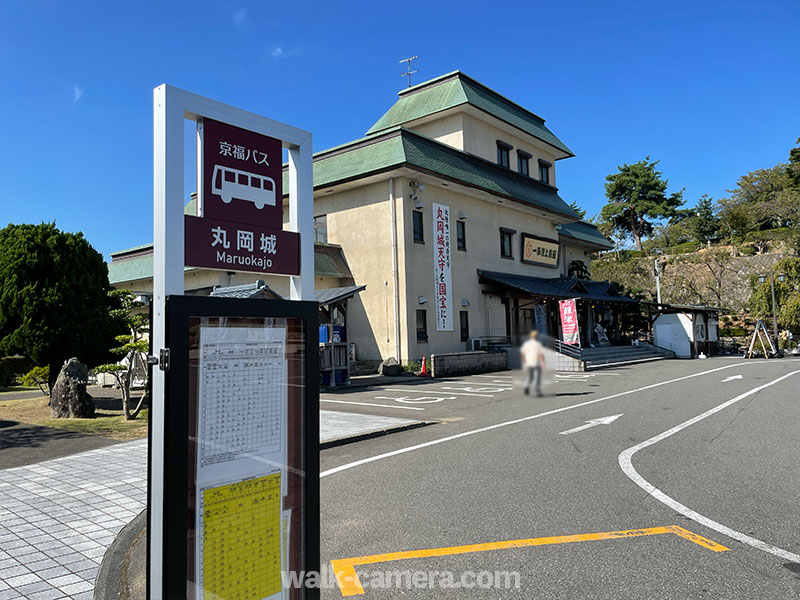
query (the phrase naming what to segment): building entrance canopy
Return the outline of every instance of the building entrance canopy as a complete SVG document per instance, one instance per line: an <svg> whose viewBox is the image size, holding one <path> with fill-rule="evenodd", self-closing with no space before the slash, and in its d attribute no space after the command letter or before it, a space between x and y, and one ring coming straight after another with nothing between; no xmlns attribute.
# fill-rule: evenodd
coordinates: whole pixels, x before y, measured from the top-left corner
<svg viewBox="0 0 800 600"><path fill-rule="evenodd" d="M541 334L561 339L561 329L558 300L576 299L580 346L589 346L597 344L619 343L623 342L619 316L624 313L639 311L639 304L637 300L619 294L611 283L566 277L545 278L482 270L478 270L479 283L490 286L491 292L502 296L506 312L506 333L511 344L519 344L533 328Z"/></svg>
<svg viewBox="0 0 800 600"><path fill-rule="evenodd" d="M585 299L600 302L609 302L633 305L639 303L635 299L619 295L614 288L613 284L607 281L600 281L582 280L572 277L547 278L512 274L499 272L478 270L479 282L493 284L511 292L515 296L522 297L535 296L544 299L559 299L574 298Z"/></svg>

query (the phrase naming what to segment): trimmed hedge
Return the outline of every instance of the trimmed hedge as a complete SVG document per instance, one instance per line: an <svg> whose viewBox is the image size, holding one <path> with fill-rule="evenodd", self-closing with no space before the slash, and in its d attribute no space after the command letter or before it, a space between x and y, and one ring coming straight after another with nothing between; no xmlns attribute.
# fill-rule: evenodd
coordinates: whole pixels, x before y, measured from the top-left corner
<svg viewBox="0 0 800 600"><path fill-rule="evenodd" d="M26 357L20 356L10 356L6 357L0 357L0 387L8 387L14 384L17 376L23 375L29 371L35 366L33 362Z"/></svg>

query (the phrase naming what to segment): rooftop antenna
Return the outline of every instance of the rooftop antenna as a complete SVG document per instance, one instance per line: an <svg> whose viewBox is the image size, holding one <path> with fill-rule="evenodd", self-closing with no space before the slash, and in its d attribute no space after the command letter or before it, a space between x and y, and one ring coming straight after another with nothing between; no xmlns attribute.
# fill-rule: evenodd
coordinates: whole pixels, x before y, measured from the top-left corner
<svg viewBox="0 0 800 600"><path fill-rule="evenodd" d="M411 66L412 61L417 60L419 56L413 56L408 58L400 60L399 63L407 63L407 72L402 73L401 77L403 76L408 77L408 87L412 87L411 75L418 72L416 68L412 70Z"/></svg>

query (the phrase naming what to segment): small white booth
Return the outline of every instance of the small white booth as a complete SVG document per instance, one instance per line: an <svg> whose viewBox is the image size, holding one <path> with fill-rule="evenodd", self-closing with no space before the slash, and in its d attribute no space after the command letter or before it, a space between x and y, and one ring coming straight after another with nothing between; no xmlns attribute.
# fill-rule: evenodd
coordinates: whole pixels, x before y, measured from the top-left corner
<svg viewBox="0 0 800 600"><path fill-rule="evenodd" d="M662 348L673 351L678 358L693 358L702 353L709 356L717 353L719 314L723 309L717 307L665 304L651 304L649 311L655 345Z"/></svg>

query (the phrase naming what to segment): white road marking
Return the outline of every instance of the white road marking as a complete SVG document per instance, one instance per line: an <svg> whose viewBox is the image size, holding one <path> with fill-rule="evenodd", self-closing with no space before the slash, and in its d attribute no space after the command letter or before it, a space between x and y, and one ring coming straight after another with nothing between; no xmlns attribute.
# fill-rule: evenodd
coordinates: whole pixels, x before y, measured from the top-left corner
<svg viewBox="0 0 800 600"><path fill-rule="evenodd" d="M374 399L380 399L391 400L403 403L411 404L422 403L420 404L433 403L437 403L447 399L448 400L455 400L455 397L433 396L421 396L417 398L412 398L408 396L394 397L382 396L378 396Z"/></svg>
<svg viewBox="0 0 800 600"><path fill-rule="evenodd" d="M588 429L602 424L607 425L611 423L623 415L624 414L619 414L606 417L599 418L588 421L583 425L576 427L572 429L560 432L559 435L567 435Z"/></svg>
<svg viewBox="0 0 800 600"><path fill-rule="evenodd" d="M476 375L473 377L490 378L497 378L499 379L504 378L510 379L513 377L509 375L508 376L496 375Z"/></svg>
<svg viewBox="0 0 800 600"><path fill-rule="evenodd" d="M735 403L782 381L793 375L800 373L800 371L794 371L744 393L666 431L624 451L618 457L619 464L625 474L635 483L653 497L675 511L707 527L738 541L792 562L800 563L800 556L757 539L732 529L700 514L678 502L645 480L635 469L632 464L632 458L635 453L664 439L722 410Z"/></svg>
<svg viewBox="0 0 800 600"><path fill-rule="evenodd" d="M722 382L726 382L734 380L739 380L743 379L743 377L740 373L739 375L731 376L726 378L722 380Z"/></svg>
<svg viewBox="0 0 800 600"><path fill-rule="evenodd" d="M465 388L451 387L444 386L440 389L445 390L449 390L465 392L472 393L489 393L493 394L502 392L507 391L513 389L512 387L463 387Z"/></svg>
<svg viewBox="0 0 800 600"><path fill-rule="evenodd" d="M465 393L461 392L457 393L449 391L444 393L443 389L439 390L435 390L427 389L426 391L435 393L436 392L441 392L450 396L470 396L487 397L492 398L495 396L490 394L485 394ZM413 393L419 394L424 392L418 392L414 390L407 389L391 388L388 392Z"/></svg>
<svg viewBox="0 0 800 600"><path fill-rule="evenodd" d="M324 402L344 404L354 405L369 406L386 408L395 409L418 410L424 410L424 408L417 407L397 406L380 404L357 402L346 401L327 399L320 398L320 402Z"/></svg>
<svg viewBox="0 0 800 600"><path fill-rule="evenodd" d="M605 397L587 401L532 415L453 435L359 460L326 470L320 473L321 478L359 466L406 453L473 435L555 414L623 396L637 393L662 386L732 368L755 364L759 362L743 362L724 366L677 378L622 392Z"/></svg>

